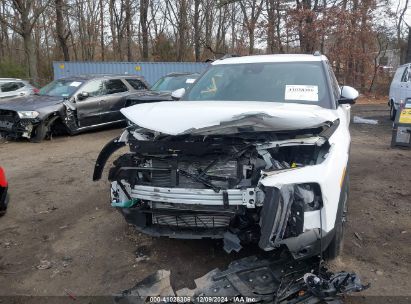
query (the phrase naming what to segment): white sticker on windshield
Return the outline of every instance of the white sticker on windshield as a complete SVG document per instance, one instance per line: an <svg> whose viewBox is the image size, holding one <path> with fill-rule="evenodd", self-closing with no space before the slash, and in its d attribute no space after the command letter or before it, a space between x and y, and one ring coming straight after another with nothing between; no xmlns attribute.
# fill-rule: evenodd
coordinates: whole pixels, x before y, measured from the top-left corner
<svg viewBox="0 0 411 304"><path fill-rule="evenodd" d="M195 82L195 79L188 79L187 78L186 83L191 84Z"/></svg>
<svg viewBox="0 0 411 304"><path fill-rule="evenodd" d="M293 100L312 101L318 101L318 86L310 85L286 85L285 90L285 100Z"/></svg>
<svg viewBox="0 0 411 304"><path fill-rule="evenodd" d="M77 87L82 84L80 83L82 82L78 82L77 81L70 83L70 85L68 86Z"/></svg>

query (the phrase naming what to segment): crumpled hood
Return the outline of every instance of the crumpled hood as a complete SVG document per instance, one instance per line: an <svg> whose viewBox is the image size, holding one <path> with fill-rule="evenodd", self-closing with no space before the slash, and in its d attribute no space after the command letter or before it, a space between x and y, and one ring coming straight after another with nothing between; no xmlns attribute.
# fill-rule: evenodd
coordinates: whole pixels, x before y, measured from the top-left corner
<svg viewBox="0 0 411 304"><path fill-rule="evenodd" d="M0 103L0 109L10 110L17 111L28 111L37 110L41 108L58 104L64 101L62 97L47 96L35 95L30 95L28 96L20 97L9 99L2 100Z"/></svg>
<svg viewBox="0 0 411 304"><path fill-rule="evenodd" d="M287 103L236 101L176 101L172 102L147 103L121 109L121 111L126 118L141 127L167 134L174 135L185 133L191 133L206 134L211 131L217 131L219 129L236 126L236 123L243 128L256 126L260 129L275 131L297 130L313 128L321 126L325 123L335 121L338 117L335 110L326 109L315 105L308 105ZM232 130L231 133L237 133Z"/></svg>
<svg viewBox="0 0 411 304"><path fill-rule="evenodd" d="M172 100L171 96L171 92L157 91L146 90L142 90L135 93L127 97L127 101L128 100L134 101L132 100L141 101L170 101Z"/></svg>

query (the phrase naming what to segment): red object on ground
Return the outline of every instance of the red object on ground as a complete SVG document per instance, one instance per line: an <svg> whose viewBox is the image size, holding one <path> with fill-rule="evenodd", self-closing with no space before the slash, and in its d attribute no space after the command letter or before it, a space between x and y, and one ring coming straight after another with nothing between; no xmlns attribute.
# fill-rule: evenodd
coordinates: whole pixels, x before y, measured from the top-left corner
<svg viewBox="0 0 411 304"><path fill-rule="evenodd" d="M37 94L41 91L39 89L35 88L33 88L33 93L35 94Z"/></svg>
<svg viewBox="0 0 411 304"><path fill-rule="evenodd" d="M5 188L5 187L9 186L8 185L4 171L2 167L0 167L0 186Z"/></svg>

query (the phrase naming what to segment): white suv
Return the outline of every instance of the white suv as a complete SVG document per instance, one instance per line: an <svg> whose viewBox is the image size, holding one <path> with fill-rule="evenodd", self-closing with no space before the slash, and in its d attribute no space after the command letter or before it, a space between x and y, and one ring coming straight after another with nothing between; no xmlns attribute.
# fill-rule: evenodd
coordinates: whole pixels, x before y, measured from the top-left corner
<svg viewBox="0 0 411 304"><path fill-rule="evenodd" d="M331 259L339 254L349 189L348 184L350 106L359 95L355 89L345 86L340 88L326 57L319 55L263 55L231 58L215 61L207 71L189 88L180 101L142 104L120 110L132 124L122 135L105 146L97 159L93 179L100 179L106 161L114 151L127 145L130 151L117 159L109 174L112 203L124 216L127 221L143 232L151 235L175 238L223 238L229 250L237 250L240 243L254 243L266 251L285 246L297 258L312 256L322 251ZM172 96L177 97L176 90Z"/></svg>
<svg viewBox="0 0 411 304"><path fill-rule="evenodd" d="M407 99L411 99L411 64L406 64L399 67L396 72L390 86L389 97L388 105L390 106L390 116L391 120L394 120L398 109L402 107L406 102Z"/></svg>
<svg viewBox="0 0 411 304"><path fill-rule="evenodd" d="M27 96L33 94L38 93L39 90L34 87L27 81L19 79L13 78L0 78L0 99L11 98L16 97Z"/></svg>

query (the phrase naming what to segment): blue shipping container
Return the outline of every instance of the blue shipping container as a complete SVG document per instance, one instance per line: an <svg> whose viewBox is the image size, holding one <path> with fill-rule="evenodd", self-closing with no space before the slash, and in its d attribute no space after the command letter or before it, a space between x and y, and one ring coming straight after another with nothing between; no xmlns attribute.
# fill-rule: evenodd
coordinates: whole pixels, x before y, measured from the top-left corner
<svg viewBox="0 0 411 304"><path fill-rule="evenodd" d="M208 63L186 62L75 62L53 61L54 79L58 79L70 76L93 74L109 74L132 75L136 75L143 76L149 84L153 85L159 78L173 72L181 72L202 73L209 65Z"/></svg>

